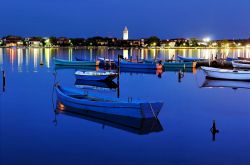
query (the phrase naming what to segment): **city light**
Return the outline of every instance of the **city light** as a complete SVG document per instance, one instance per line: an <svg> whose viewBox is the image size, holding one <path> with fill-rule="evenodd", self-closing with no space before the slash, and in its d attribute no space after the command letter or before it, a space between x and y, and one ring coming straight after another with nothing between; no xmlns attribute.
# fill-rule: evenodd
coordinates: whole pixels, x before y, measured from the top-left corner
<svg viewBox="0 0 250 165"><path fill-rule="evenodd" d="M202 40L205 42L210 42L212 40L208 37L207 37Z"/></svg>

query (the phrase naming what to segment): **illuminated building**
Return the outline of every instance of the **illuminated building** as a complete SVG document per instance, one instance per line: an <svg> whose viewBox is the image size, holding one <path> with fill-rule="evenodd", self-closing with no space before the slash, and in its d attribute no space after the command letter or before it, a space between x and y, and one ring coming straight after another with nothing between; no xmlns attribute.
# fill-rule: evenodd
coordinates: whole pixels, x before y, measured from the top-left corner
<svg viewBox="0 0 250 165"><path fill-rule="evenodd" d="M125 27L123 31L123 40L128 40L128 29L125 25Z"/></svg>

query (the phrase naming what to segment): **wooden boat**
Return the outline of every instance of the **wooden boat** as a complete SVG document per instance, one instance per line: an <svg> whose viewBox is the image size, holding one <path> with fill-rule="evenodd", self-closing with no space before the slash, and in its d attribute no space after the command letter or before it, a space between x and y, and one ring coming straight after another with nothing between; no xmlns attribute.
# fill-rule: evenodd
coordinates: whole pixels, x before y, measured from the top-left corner
<svg viewBox="0 0 250 165"><path fill-rule="evenodd" d="M199 61L203 61L206 59L192 57L185 57L178 55L177 54L177 59L185 62L194 62Z"/></svg>
<svg viewBox="0 0 250 165"><path fill-rule="evenodd" d="M206 88L229 88L236 89L240 88L245 89L250 89L250 82L244 81L240 81L224 80L208 79L206 79L202 85L201 87Z"/></svg>
<svg viewBox="0 0 250 165"><path fill-rule="evenodd" d="M62 88L61 86L57 85L55 86L58 99L60 99L65 106L70 106L76 108L84 109L90 111L115 115L122 116L132 117L137 118L156 118L158 115L164 103L160 102L148 102L143 100L129 99L128 100L124 99L97 95L88 93L89 94L84 94L81 90Z"/></svg>
<svg viewBox="0 0 250 165"><path fill-rule="evenodd" d="M60 59L53 58L55 65L59 65L74 66L97 66L99 65L99 61L72 61Z"/></svg>
<svg viewBox="0 0 250 165"><path fill-rule="evenodd" d="M128 132L140 135L145 135L147 134L160 132L164 129L163 128L159 120L155 118L145 119L127 117L121 116L113 115L91 111L89 111L82 109L78 109L73 107L67 106L64 104L59 100L57 100L56 113L56 115L66 115L71 117L75 117L81 119L87 120L91 122L97 123L102 126L101 128L108 126L111 127Z"/></svg>
<svg viewBox="0 0 250 165"><path fill-rule="evenodd" d="M110 81L114 79L118 76L118 73L110 71L82 71L79 70L75 72L75 75L76 79L79 79L91 81Z"/></svg>
<svg viewBox="0 0 250 165"><path fill-rule="evenodd" d="M207 77L207 78L222 79L235 80L246 81L250 81L250 71L233 70L227 69L222 69L210 67L201 67L201 68L205 73Z"/></svg>
<svg viewBox="0 0 250 165"><path fill-rule="evenodd" d="M195 68L196 66L196 62L190 62L176 61L172 61L170 62L169 60L168 62L164 62L163 64L164 68Z"/></svg>
<svg viewBox="0 0 250 165"><path fill-rule="evenodd" d="M141 69L162 69L163 67L163 65L159 63L153 62L132 62L124 60L121 60L120 63L120 68L126 68ZM118 62L116 62L117 67L118 66Z"/></svg>
<svg viewBox="0 0 250 165"><path fill-rule="evenodd" d="M113 81L89 81L77 79L75 82L75 87L83 89L87 88L94 89L116 89L118 88L118 84L117 84Z"/></svg>
<svg viewBox="0 0 250 165"><path fill-rule="evenodd" d="M234 68L249 68L250 70L250 61L244 60L236 60L232 61L232 64Z"/></svg>

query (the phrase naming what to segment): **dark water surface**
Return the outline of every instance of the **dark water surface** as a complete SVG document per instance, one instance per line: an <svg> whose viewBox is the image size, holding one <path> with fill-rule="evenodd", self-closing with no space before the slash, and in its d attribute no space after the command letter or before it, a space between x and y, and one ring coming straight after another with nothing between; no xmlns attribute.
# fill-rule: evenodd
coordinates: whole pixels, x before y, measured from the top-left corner
<svg viewBox="0 0 250 165"><path fill-rule="evenodd" d="M241 164L246 165L250 164L250 111L249 102L250 96L249 83L216 82L222 86L226 84L234 86L234 88L227 87L213 88L214 82L207 82L207 88L200 88L205 80L203 73L199 70L186 71L182 80L178 82L178 72L170 69L163 73L160 78L155 72L146 74L138 73L122 73L120 79L120 94L122 98L142 98L152 101L163 101L164 105L158 117L157 130L149 128L150 124L143 127L143 129L133 127L133 123L129 126L97 120L93 118L71 113L55 113L56 98L53 94L53 85L56 80L63 86L75 88L74 69L57 68L56 72L51 58L55 56L66 59L72 59L76 56L87 59L95 60L97 56L102 56L115 58L118 53L138 55L144 58L168 58L173 54L172 50L146 50L142 51L138 50L127 51L102 49L96 50L52 49L0 49L0 65L6 72L6 87L5 92L0 91L0 165L18 165L23 164L27 165L62 164L108 164L113 165L141 164L146 165L157 164L161 165L172 164L195 164L199 165L210 164ZM234 56L249 56L249 50L228 50L227 55ZM219 132L214 141L210 131L214 119ZM116 96L116 90L98 91L106 95ZM201 56L194 50L196 56ZM45 64L40 67L40 63ZM199 50L206 52L207 50Z"/></svg>

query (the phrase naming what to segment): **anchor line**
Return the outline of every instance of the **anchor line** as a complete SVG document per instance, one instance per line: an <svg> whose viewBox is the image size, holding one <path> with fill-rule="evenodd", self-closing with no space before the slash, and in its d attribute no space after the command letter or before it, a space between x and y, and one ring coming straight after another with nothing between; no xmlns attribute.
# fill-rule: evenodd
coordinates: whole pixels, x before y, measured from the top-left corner
<svg viewBox="0 0 250 165"><path fill-rule="evenodd" d="M157 118L153 110L151 103L149 103L150 108L155 118L156 120Z"/></svg>

